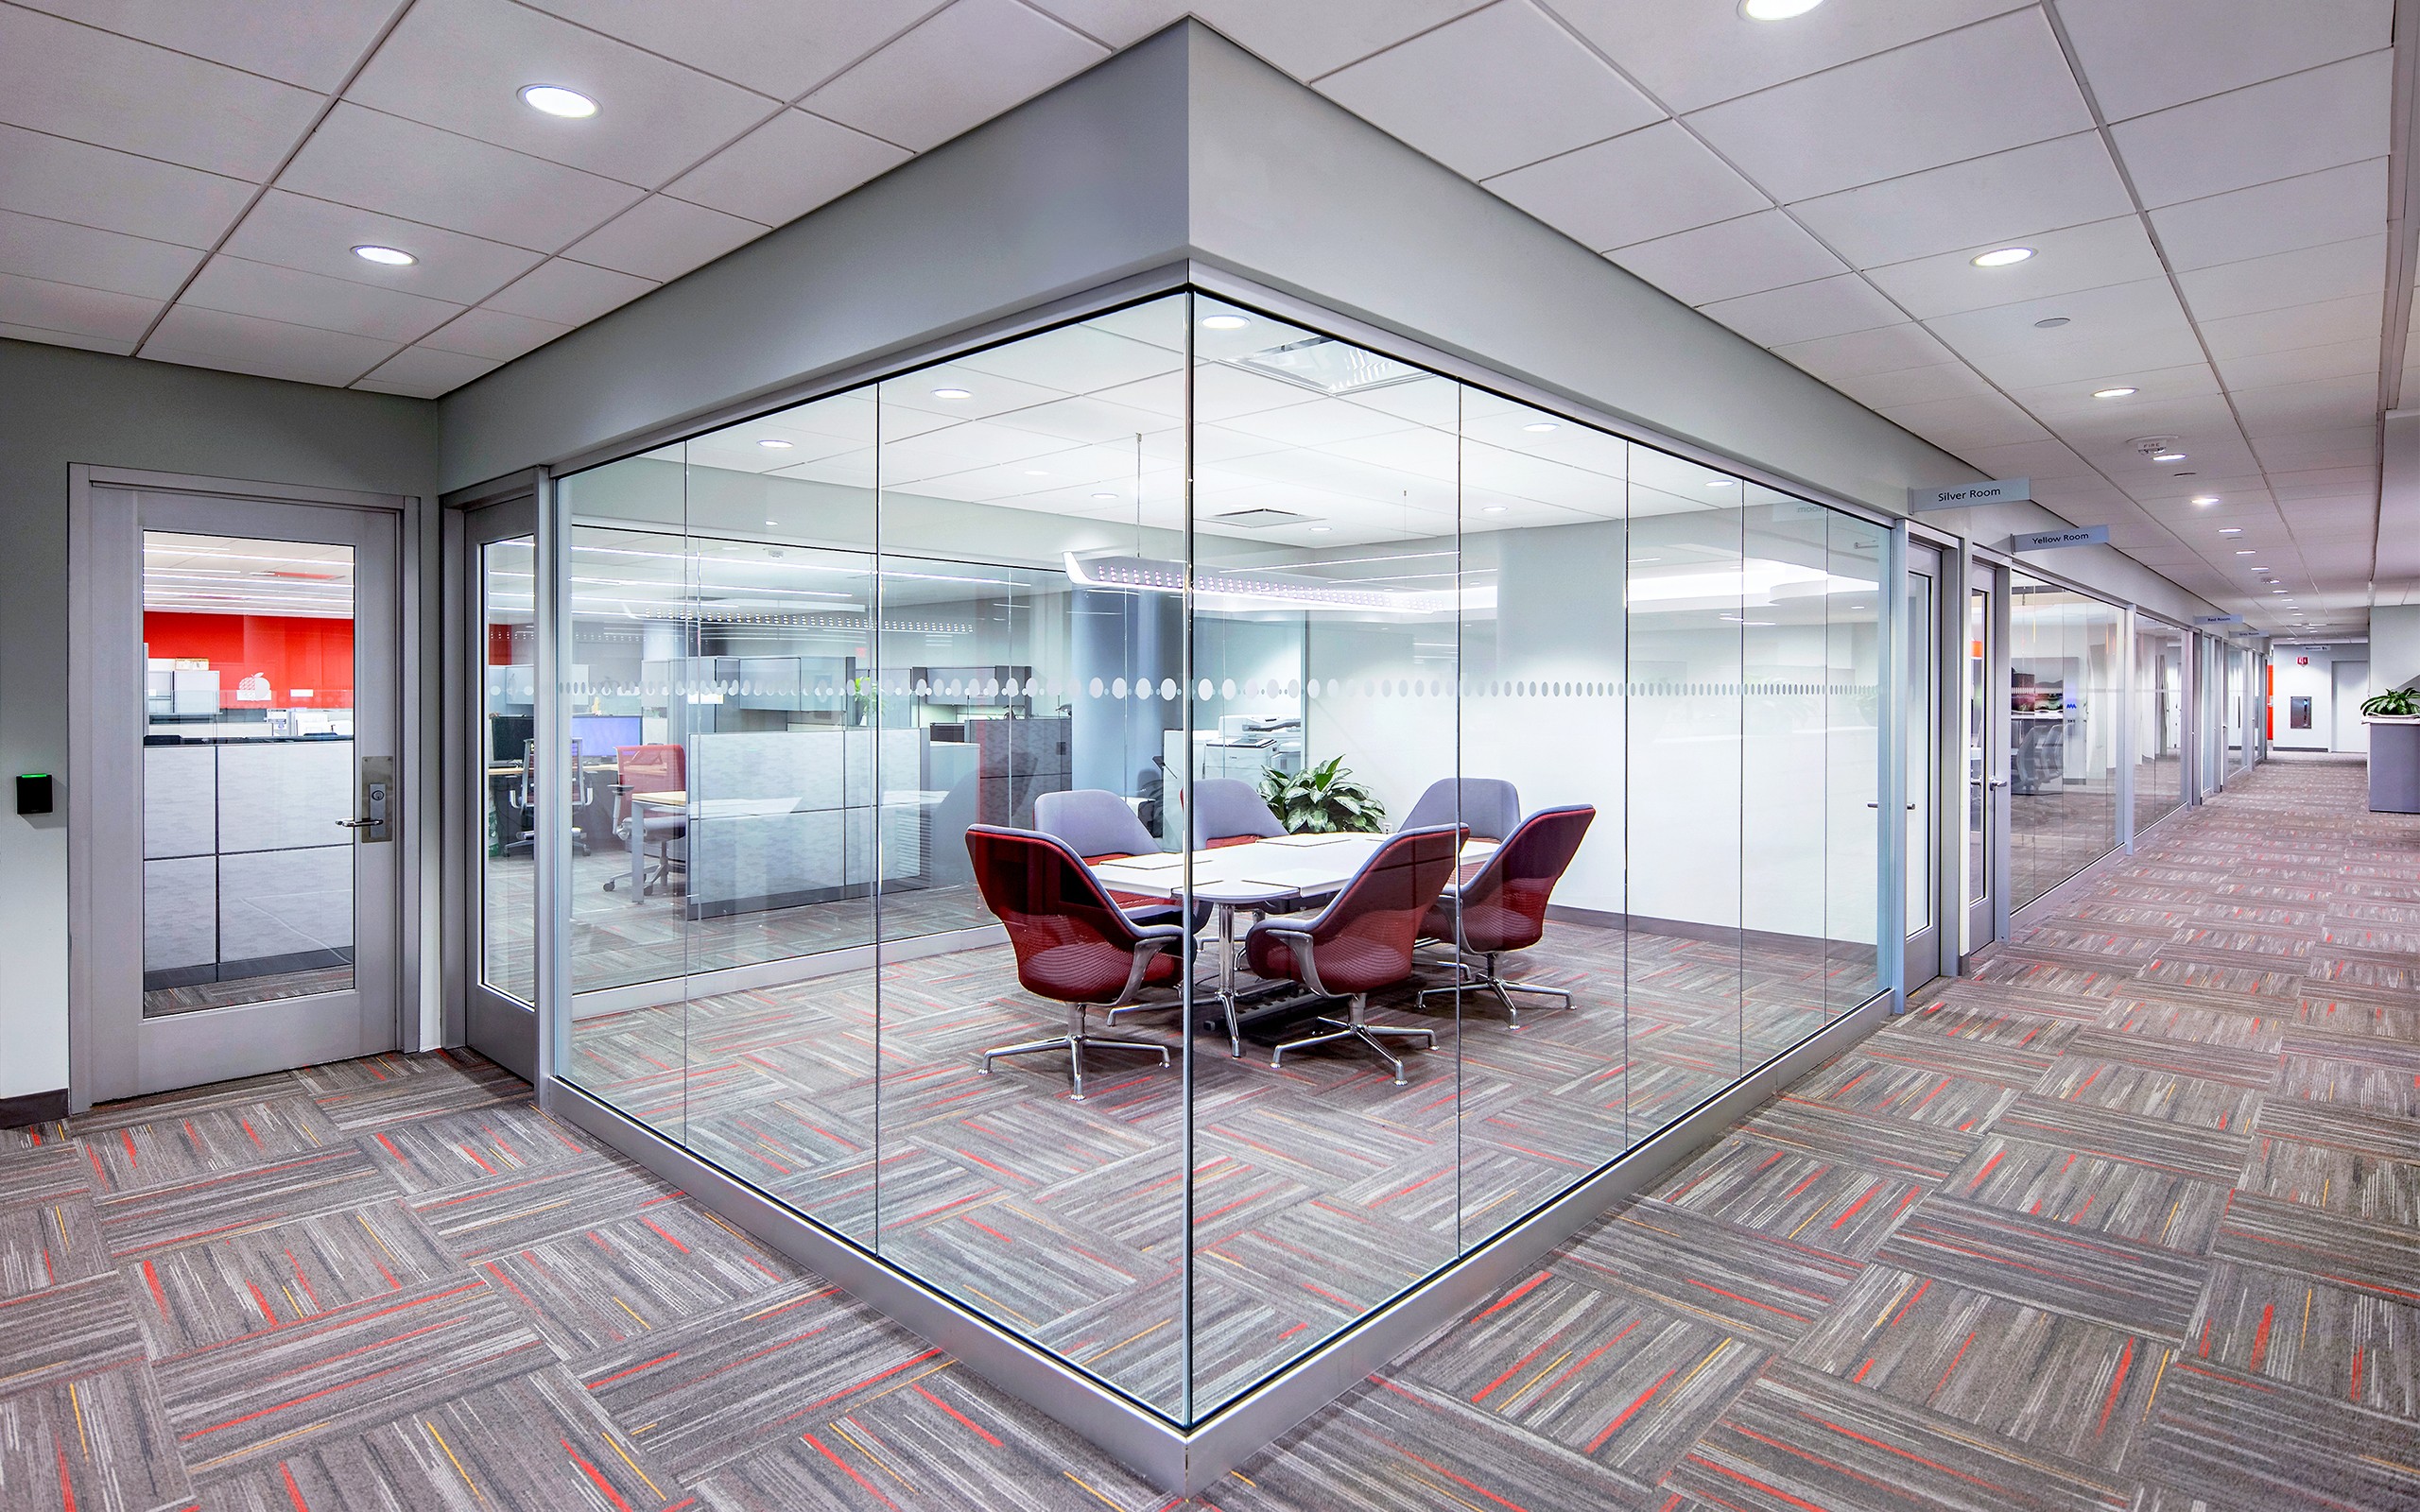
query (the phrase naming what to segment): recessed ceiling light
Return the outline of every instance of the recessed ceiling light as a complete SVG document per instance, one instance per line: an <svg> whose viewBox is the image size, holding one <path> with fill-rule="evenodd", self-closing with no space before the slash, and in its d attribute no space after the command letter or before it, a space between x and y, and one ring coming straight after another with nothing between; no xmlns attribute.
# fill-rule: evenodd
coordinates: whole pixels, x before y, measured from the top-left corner
<svg viewBox="0 0 2420 1512"><path fill-rule="evenodd" d="M2240 556L2248 556L2256 554L2253 550L2246 548L2237 550L2235 554Z"/></svg>
<svg viewBox="0 0 2420 1512"><path fill-rule="evenodd" d="M1821 5L1824 0L1742 0L1739 9L1744 18L1758 21L1773 21L1789 19L1806 13Z"/></svg>
<svg viewBox="0 0 2420 1512"><path fill-rule="evenodd" d="M2184 460L2187 455L2180 452L2169 451L2154 454L2152 458L2154 462L2172 462Z"/></svg>
<svg viewBox="0 0 2420 1512"><path fill-rule="evenodd" d="M2194 496L2190 501L2194 506L2204 507L2213 506L2221 501L2217 496L2202 495L2204 496Z"/></svg>
<svg viewBox="0 0 2420 1512"><path fill-rule="evenodd" d="M1506 512L1507 507L1498 504L1481 507L1480 513L1493 515Z"/></svg>
<svg viewBox="0 0 2420 1512"><path fill-rule="evenodd" d="M2274 594L2283 594L2287 592L2282 589L2273 589L2271 592Z"/></svg>
<svg viewBox="0 0 2420 1512"><path fill-rule="evenodd" d="M2243 532L2240 527L2222 527L2217 532L2222 536L2235 536L2239 535Z"/></svg>
<svg viewBox="0 0 2420 1512"><path fill-rule="evenodd" d="M971 391L961 387L944 387L931 390L933 397L947 400L959 400L973 397Z"/></svg>
<svg viewBox="0 0 2420 1512"><path fill-rule="evenodd" d="M763 448L774 450L783 450L791 449L795 443L786 439L774 438L760 438L756 444Z"/></svg>
<svg viewBox="0 0 2420 1512"><path fill-rule="evenodd" d="M2100 400L2113 400L2132 396L2138 391L2135 387L2120 386L2094 391L2091 397Z"/></svg>
<svg viewBox="0 0 2420 1512"><path fill-rule="evenodd" d="M1725 478L1719 478L1707 481L1706 486L1710 488L1726 488L1734 485L1739 480Z"/></svg>
<svg viewBox="0 0 2420 1512"><path fill-rule="evenodd" d="M562 87L544 85L528 85L519 92L520 98L530 107L544 113L563 118L586 118L598 113L596 101L581 94Z"/></svg>
<svg viewBox="0 0 2420 1512"><path fill-rule="evenodd" d="M356 256L370 262L383 266L413 266L418 259L409 252L385 246L365 244L354 246L352 249Z"/></svg>
<svg viewBox="0 0 2420 1512"><path fill-rule="evenodd" d="M2014 265L2029 259L2034 255L2034 249L2027 247L2015 246L1988 250L1971 259L1972 264L1979 267L1991 268Z"/></svg>
<svg viewBox="0 0 2420 1512"><path fill-rule="evenodd" d="M1246 318L1230 314L1207 316L1200 323L1205 329L1221 331L1240 329L1251 323Z"/></svg>
<svg viewBox="0 0 2420 1512"><path fill-rule="evenodd" d="M2069 318L2052 317L2037 320L2032 325L2037 329L2055 329L2071 323Z"/></svg>
<svg viewBox="0 0 2420 1512"><path fill-rule="evenodd" d="M1101 491L1091 494L1092 498L1099 500L1116 500L1120 495L1110 491Z"/></svg>
<svg viewBox="0 0 2420 1512"><path fill-rule="evenodd" d="M1308 528L1310 533L1326 533L1330 531L1332 527L1324 525L1313 525Z"/></svg>
<svg viewBox="0 0 2420 1512"><path fill-rule="evenodd" d="M1540 421L1526 424L1522 427L1526 432L1534 433L1542 433L1550 432L1558 429L1558 423L1549 421Z"/></svg>

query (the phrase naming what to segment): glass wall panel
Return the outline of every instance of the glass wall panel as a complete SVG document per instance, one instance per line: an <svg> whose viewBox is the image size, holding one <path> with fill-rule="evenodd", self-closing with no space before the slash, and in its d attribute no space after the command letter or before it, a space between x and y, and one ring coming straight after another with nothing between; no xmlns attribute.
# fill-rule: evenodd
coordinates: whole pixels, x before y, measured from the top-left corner
<svg viewBox="0 0 2420 1512"><path fill-rule="evenodd" d="M2011 716L2011 908L2022 908L2111 850L2118 843L2116 793L2122 610L2020 574L2012 574L2010 622Z"/></svg>
<svg viewBox="0 0 2420 1512"><path fill-rule="evenodd" d="M1948 695L1947 677L1953 669L1936 666L1941 642L1936 577L1927 573L1910 571L1907 582L1907 673L1904 713L1908 817L1906 827L1906 932L1912 937L1932 923L1937 910L1940 876L1935 827L1938 815L1938 753L1936 735L1941 711L1935 699Z"/></svg>
<svg viewBox="0 0 2420 1512"><path fill-rule="evenodd" d="M527 802L535 730L534 544L527 537L488 542L479 548L482 652L480 784L485 841L480 867L481 977L488 986L523 1003L534 1003L536 909L533 846Z"/></svg>
<svg viewBox="0 0 2420 1512"><path fill-rule="evenodd" d="M1829 509L1743 485L1747 499L1741 513L1744 545L1737 620L1741 650L1739 833L1740 980L1743 1064L1753 1066L1820 1028L1824 1021L1828 955L1826 861L1833 813L1828 782L1832 668ZM1861 810L1858 817L1871 837L1873 816Z"/></svg>
<svg viewBox="0 0 2420 1512"><path fill-rule="evenodd" d="M1824 511L1828 518L1826 578L1823 594L1826 625L1824 698L1821 715L1824 731L1826 827L1824 879L1825 1017L1836 1018L1869 1001L1883 988L1877 906L1880 879L1880 697L1884 642L1881 593L1890 532L1881 525L1834 511ZM1911 768L1905 786L1910 800L1925 789L1925 777ZM1921 663L1926 652L1910 633L1908 654L1911 667ZM1912 894L1925 871L1917 866L1907 880ZM1910 698L1919 711L1925 701L1920 692Z"/></svg>
<svg viewBox="0 0 2420 1512"><path fill-rule="evenodd" d="M2184 701L2187 631L2138 617L2135 641L2132 714L2134 732L2134 829L2139 833L2178 808L2184 800L2182 771L2187 724Z"/></svg>

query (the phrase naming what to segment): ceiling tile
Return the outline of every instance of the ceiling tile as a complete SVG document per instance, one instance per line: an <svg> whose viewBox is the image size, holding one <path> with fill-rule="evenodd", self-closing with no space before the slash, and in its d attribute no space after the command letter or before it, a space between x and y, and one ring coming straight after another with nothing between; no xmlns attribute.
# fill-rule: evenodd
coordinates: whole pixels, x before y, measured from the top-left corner
<svg viewBox="0 0 2420 1512"><path fill-rule="evenodd" d="M0 210L0 271L160 300L172 297L204 255L195 249Z"/></svg>
<svg viewBox="0 0 2420 1512"><path fill-rule="evenodd" d="M182 304L167 313L140 353L147 358L323 385L345 386L398 351L400 343Z"/></svg>
<svg viewBox="0 0 2420 1512"><path fill-rule="evenodd" d="M1626 246L1771 208L1771 202L1676 123L1665 122L1486 180L1486 188L1597 250Z"/></svg>
<svg viewBox="0 0 2420 1512"><path fill-rule="evenodd" d="M565 250L566 257L644 278L666 282L765 233L766 226L662 196L654 195Z"/></svg>
<svg viewBox="0 0 2420 1512"><path fill-rule="evenodd" d="M2264 465L2284 471L2360 465L2377 455L2377 427L2374 422L2325 430L2298 431L2259 438L2254 448Z"/></svg>
<svg viewBox="0 0 2420 1512"><path fill-rule="evenodd" d="M2360 374L2375 375L2378 368L2378 341L2375 334L2366 339L2355 338L2285 350L2222 356L2218 364L2221 380L2231 388L2265 387L2304 381Z"/></svg>
<svg viewBox="0 0 2420 1512"><path fill-rule="evenodd" d="M1782 211L1770 210L1616 249L1607 255L1622 266L1685 302L1698 305L1846 272L1846 266Z"/></svg>
<svg viewBox="0 0 2420 1512"><path fill-rule="evenodd" d="M2122 355L2151 367L2186 366L2203 355L2187 320L2166 279L2151 279L1943 317L1926 322L1940 338L1987 374L2013 388L2031 387L2093 375ZM2033 322L2046 318L2066 318L2071 323L2057 329L2038 329Z"/></svg>
<svg viewBox="0 0 2420 1512"><path fill-rule="evenodd" d="M2087 129L2093 123L2043 15L2031 8L1697 112L1688 123L1754 181L1783 202L1831 193Z"/></svg>
<svg viewBox="0 0 2420 1512"><path fill-rule="evenodd" d="M1859 4L1824 7L1783 24L1753 22L1729 4L1678 5L1669 0L1552 0L1553 8L1676 111L1689 111L1905 45L1928 36L2019 8L2014 0L1860 0Z"/></svg>
<svg viewBox="0 0 2420 1512"><path fill-rule="evenodd" d="M1827 381L1839 390L1869 407L1878 409L1924 403L1947 398L1973 397L1996 393L1988 383L1962 361L1940 365L1832 378Z"/></svg>
<svg viewBox="0 0 2420 1512"><path fill-rule="evenodd" d="M368 336L398 344L413 341L460 311L462 305L303 271L221 255L213 258L182 297L181 304Z"/></svg>
<svg viewBox="0 0 2420 1512"><path fill-rule="evenodd" d="M918 152L938 146L1105 57L1102 47L1012 0L957 0L946 9L814 93L804 103L816 113Z"/></svg>
<svg viewBox="0 0 2420 1512"><path fill-rule="evenodd" d="M541 251L557 249L638 200L641 192L626 184L344 102L332 112L280 180L281 187Z"/></svg>
<svg viewBox="0 0 2420 1512"><path fill-rule="evenodd" d="M116 338L60 332L0 321L0 338L22 340L120 355L130 355L134 344L133 338Z"/></svg>
<svg viewBox="0 0 2420 1512"><path fill-rule="evenodd" d="M1207 9L1189 5L1187 0L1029 0L1035 7L1114 49L1121 49L1150 35L1192 11ZM1460 11L1474 9L1485 0L1461 0L1420 25L1433 25ZM1382 43L1363 45L1349 55L1357 59ZM1302 8L1314 16L1331 8ZM1419 28L1411 27L1395 34L1397 38Z"/></svg>
<svg viewBox="0 0 2420 1512"><path fill-rule="evenodd" d="M2206 320L2382 291L2386 281L2386 236L2382 231L2375 235L2214 266L2179 275L2188 306L2197 318Z"/></svg>
<svg viewBox="0 0 2420 1512"><path fill-rule="evenodd" d="M2151 211L2151 217L2170 265L2181 271L2350 239L2381 231L2387 220L2387 159L2383 156Z"/></svg>
<svg viewBox="0 0 2420 1512"><path fill-rule="evenodd" d="M786 110L671 183L665 192L676 198L769 226L785 224L911 157L908 150L803 111Z"/></svg>
<svg viewBox="0 0 2420 1512"><path fill-rule="evenodd" d="M255 205L225 243L225 253L459 304L475 303L541 261L541 255L527 249L281 190L271 190ZM419 261L403 268L373 264L354 254L352 248L365 245L392 247L412 253Z"/></svg>
<svg viewBox="0 0 2420 1512"><path fill-rule="evenodd" d="M236 180L0 124L0 207L200 249L215 244L254 193L253 186Z"/></svg>
<svg viewBox="0 0 2420 1512"><path fill-rule="evenodd" d="M252 181L268 178L304 131L323 103L322 95L37 12L0 5L0 121Z"/></svg>
<svg viewBox="0 0 2420 1512"><path fill-rule="evenodd" d="M1702 312L1764 347L1792 344L1902 323L1906 315L1855 273L1833 277L1709 304Z"/></svg>
<svg viewBox="0 0 2420 1512"><path fill-rule="evenodd" d="M2089 131L1793 204L1792 213L1856 266L1872 267L2039 235L2048 231L2132 215L2134 205L2099 135Z"/></svg>
<svg viewBox="0 0 2420 1512"><path fill-rule="evenodd" d="M348 100L501 146L648 188L672 178L772 113L774 102L755 93L506 0L418 0L349 91ZM518 98L518 90L536 82L571 88L597 101L597 112L586 119L563 119L531 109Z"/></svg>
<svg viewBox="0 0 2420 1512"><path fill-rule="evenodd" d="M0 273L0 322L70 335L130 342L139 337L161 308L163 301L13 274Z"/></svg>
<svg viewBox="0 0 2420 1512"><path fill-rule="evenodd" d="M2199 390L2152 398L2143 395L2122 403L2098 403L2088 399L2089 390L2076 384L2020 390L2015 398L2071 444L2086 449L2115 445L2138 437L2167 435L2192 438L2230 433L2234 428L2234 416L2204 366ZM2045 404L2032 397L2048 393L2059 397Z"/></svg>
<svg viewBox="0 0 2420 1512"><path fill-rule="evenodd" d="M1969 448L1962 454L1963 459L1996 477L2028 477L2035 480L2064 478L2098 478L2092 468L2071 449L2055 439Z"/></svg>
<svg viewBox="0 0 2420 1512"><path fill-rule="evenodd" d="M1665 113L1528 0L1503 0L1322 78L1318 89L1357 114L1467 177L1485 178L1648 125Z"/></svg>
<svg viewBox="0 0 2420 1512"><path fill-rule="evenodd" d="M26 7L322 93L336 90L396 10L396 0L16 0Z"/></svg>
<svg viewBox="0 0 2420 1512"><path fill-rule="evenodd" d="M1302 79L1312 79L1478 8L1486 0L1322 0L1314 5L1298 0L1197 0L1190 10L1271 64ZM1053 0L1042 8L1059 13L1094 35L1106 37L1105 23L1080 19L1088 15L1155 14L1161 9L1155 0Z"/></svg>
<svg viewBox="0 0 2420 1512"><path fill-rule="evenodd" d="M1956 356L1922 325L1907 323L1773 348L1775 353L1817 377L1830 382L1856 376L1933 367L1957 361Z"/></svg>
<svg viewBox="0 0 2420 1512"><path fill-rule="evenodd" d="M2085 435L2102 430L2121 430L2128 434L2141 434L2157 427L2140 417L2159 414L2173 401L2215 396L2221 391L2217 376L2207 362L2198 361L2173 367L2115 370L2086 382L2068 382L2017 388L2012 396L2055 428ZM2091 397L2098 388L2133 387L2136 393L2107 401Z"/></svg>
<svg viewBox="0 0 2420 1512"><path fill-rule="evenodd" d="M2111 134L2147 207L2169 205L2379 156L2387 150L2391 55L2380 51L2113 126Z"/></svg>
<svg viewBox="0 0 2420 1512"><path fill-rule="evenodd" d="M421 345L428 349L479 357L497 362L510 361L562 335L572 327L483 307L468 311L422 339Z"/></svg>
<svg viewBox="0 0 2420 1512"><path fill-rule="evenodd" d="M372 373L353 384L354 388L422 398L436 398L502 365L496 361L416 345L398 352Z"/></svg>
<svg viewBox="0 0 2420 1512"><path fill-rule="evenodd" d="M2391 45L2393 0L2203 0L2185 12L2159 0L2063 0L2058 10L2105 119L2115 122Z"/></svg>
<svg viewBox="0 0 2420 1512"><path fill-rule="evenodd" d="M718 0L712 4L666 6L659 0L527 0L536 8L779 99L793 99L826 80L936 10L946 0Z"/></svg>
<svg viewBox="0 0 2420 1512"><path fill-rule="evenodd" d="M2381 326L2383 291L2279 308L2246 315L2201 321L2199 326L2212 356L2223 365L2230 359L2255 353L2290 351L2319 344L2360 340L2365 334L2374 345Z"/></svg>
<svg viewBox="0 0 2420 1512"><path fill-rule="evenodd" d="M655 288L657 283L628 274L560 258L550 260L484 301L486 307L568 326L582 324Z"/></svg>
<svg viewBox="0 0 2420 1512"><path fill-rule="evenodd" d="M1882 410L1885 417L1946 450L1962 453L1966 448L2005 446L2048 438L2047 431L2003 397L1995 394L1938 399Z"/></svg>
<svg viewBox="0 0 2420 1512"><path fill-rule="evenodd" d="M1917 318L1925 318L2162 276L2165 271L2138 217L2129 215L1999 242L1967 247L1945 254L1869 270L1870 280ZM2034 255L2024 262L2001 267L1977 267L1971 260L1977 253L2012 243L2032 248Z"/></svg>

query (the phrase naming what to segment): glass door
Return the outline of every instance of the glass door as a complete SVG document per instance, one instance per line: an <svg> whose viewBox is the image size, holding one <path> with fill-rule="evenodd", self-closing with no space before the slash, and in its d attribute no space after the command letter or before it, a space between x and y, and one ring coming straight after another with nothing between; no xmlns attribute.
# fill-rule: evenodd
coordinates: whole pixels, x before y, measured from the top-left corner
<svg viewBox="0 0 2420 1512"><path fill-rule="evenodd" d="M527 496L469 511L462 519L458 602L463 630L454 686L459 760L454 811L465 832L453 837L458 853L468 861L469 958L463 965L466 1042L475 1051L533 1081L537 1063L535 820L541 796L535 786L535 500Z"/></svg>
<svg viewBox="0 0 2420 1512"><path fill-rule="evenodd" d="M2009 697L2005 641L2007 619L2004 570L1979 561L1970 567L1963 619L1964 842L1961 851L1962 895L1965 902L1961 958L1999 937L1999 920L2005 918L2004 888L2007 868Z"/></svg>
<svg viewBox="0 0 2420 1512"><path fill-rule="evenodd" d="M1905 785L1908 814L1905 837L1906 985L1912 990L1941 973L1941 766L1944 671L1943 594L1944 554L1934 546L1912 541L1908 547Z"/></svg>

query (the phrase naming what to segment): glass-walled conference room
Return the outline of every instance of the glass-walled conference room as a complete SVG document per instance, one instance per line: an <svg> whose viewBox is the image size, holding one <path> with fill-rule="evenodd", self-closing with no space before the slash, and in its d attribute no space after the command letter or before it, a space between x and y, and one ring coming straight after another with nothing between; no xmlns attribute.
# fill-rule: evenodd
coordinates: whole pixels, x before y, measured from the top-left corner
<svg viewBox="0 0 2420 1512"><path fill-rule="evenodd" d="M554 1074L1177 1423L1201 1419L1885 988L1876 937L1888 528L1253 310L1179 293L1051 329L558 479L568 618L560 654L570 852L548 930L566 931L569 1016ZM499 556L490 590L492 680L521 686L537 562ZM486 897L517 907L534 858L499 837L482 863ZM2111 676L2062 640L2039 677ZM485 952L492 986L527 971L510 946Z"/></svg>

